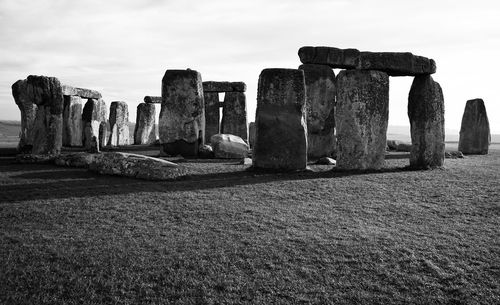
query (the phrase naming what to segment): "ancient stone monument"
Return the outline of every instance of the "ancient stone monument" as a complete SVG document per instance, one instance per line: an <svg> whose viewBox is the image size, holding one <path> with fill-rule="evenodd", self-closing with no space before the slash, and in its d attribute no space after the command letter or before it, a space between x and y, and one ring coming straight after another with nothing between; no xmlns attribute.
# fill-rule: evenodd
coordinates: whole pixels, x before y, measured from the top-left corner
<svg viewBox="0 0 500 305"><path fill-rule="evenodd" d="M129 119L128 104L122 101L115 101L111 103L109 116L110 132L110 136L108 141L108 145L113 146L121 146L130 144L130 136L128 123Z"/></svg>
<svg viewBox="0 0 500 305"><path fill-rule="evenodd" d="M186 70L167 70L162 80L162 102L159 123L159 130L161 149L161 154L191 156L197 156L199 147L204 144L205 128L205 122L203 90L201 76L197 71L188 69Z"/></svg>
<svg viewBox="0 0 500 305"><path fill-rule="evenodd" d="M144 98L144 102L148 104L161 104L162 102L162 97L160 96L145 96Z"/></svg>
<svg viewBox="0 0 500 305"><path fill-rule="evenodd" d="M91 142L92 136L95 136L100 144L104 143L103 142L102 135L100 137L99 132L101 122L106 122L107 118L107 110L106 103L101 99L96 99L90 98L86 103L83 109L82 117L84 128L84 134L83 138L84 146L87 150L90 149Z"/></svg>
<svg viewBox="0 0 500 305"><path fill-rule="evenodd" d="M304 170L307 165L307 129L305 115L305 83L303 71L294 69L264 69L260 74L258 86L256 117L256 133L255 146L253 150L253 166L257 168L283 170Z"/></svg>
<svg viewBox="0 0 500 305"><path fill-rule="evenodd" d="M155 142L157 138L158 131L156 127L156 114L155 105L150 103L140 103L137 107L136 123L134 133L134 144L138 145L141 144L151 144Z"/></svg>
<svg viewBox="0 0 500 305"><path fill-rule="evenodd" d="M461 125L458 150L465 154L488 154L489 146L491 141L491 137L489 123L483 99L474 99L467 101L462 120Z"/></svg>
<svg viewBox="0 0 500 305"><path fill-rule="evenodd" d="M35 120L37 109L37 105L32 102L27 93L27 80L19 80L12 85L12 94L17 105L20 110L21 114L21 127L20 140L18 146L18 151L31 151L33 144L33 127Z"/></svg>
<svg viewBox="0 0 500 305"><path fill-rule="evenodd" d="M83 127L82 126L82 101L80 96L64 95L63 123L63 146L82 146Z"/></svg>

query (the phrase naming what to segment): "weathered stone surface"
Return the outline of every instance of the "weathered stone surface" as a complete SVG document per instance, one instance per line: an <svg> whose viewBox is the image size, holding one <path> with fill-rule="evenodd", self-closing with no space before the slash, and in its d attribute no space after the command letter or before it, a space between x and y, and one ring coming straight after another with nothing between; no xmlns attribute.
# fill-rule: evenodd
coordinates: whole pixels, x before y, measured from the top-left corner
<svg viewBox="0 0 500 305"><path fill-rule="evenodd" d="M243 82L224 82L210 81L207 81L203 82L203 88L204 92L245 92L246 90L246 84Z"/></svg>
<svg viewBox="0 0 500 305"><path fill-rule="evenodd" d="M38 106L33 127L33 143L32 154L45 154L54 155L59 154L62 146L62 129L63 97L61 85L58 79L54 77L38 76L30 75L27 79L27 95L30 100Z"/></svg>
<svg viewBox="0 0 500 305"><path fill-rule="evenodd" d="M134 144L138 145L143 144L151 144L155 142L157 138L156 119L156 110L154 104L141 103L137 106L136 119L136 123L134 131Z"/></svg>
<svg viewBox="0 0 500 305"><path fill-rule="evenodd" d="M75 152L77 153L62 154L56 157L54 161L56 165L60 166L71 167L84 168L88 168L93 161L96 156L96 154L89 153L83 152Z"/></svg>
<svg viewBox="0 0 500 305"><path fill-rule="evenodd" d="M256 129L255 122L250 122L249 125L249 139L248 141L251 148L253 149L254 145L255 145L255 141Z"/></svg>
<svg viewBox="0 0 500 305"><path fill-rule="evenodd" d="M412 146L412 144L410 143L406 143L402 141L396 140L387 140L387 146L389 149L390 150L402 152L411 152Z"/></svg>
<svg viewBox="0 0 500 305"><path fill-rule="evenodd" d="M15 161L16 163L25 164L52 164L57 157L59 155L55 154L17 154L16 157Z"/></svg>
<svg viewBox="0 0 500 305"><path fill-rule="evenodd" d="M379 71L365 70L345 70L340 72L337 78L337 105L335 114L337 127L337 167L341 169L380 169L384 164L386 141L386 134L388 122L389 84L389 78L387 74Z"/></svg>
<svg viewBox="0 0 500 305"><path fill-rule="evenodd" d="M207 144L200 146L198 155L200 158L209 159L214 158L214 153L212 148L211 145L205 145Z"/></svg>
<svg viewBox="0 0 500 305"><path fill-rule="evenodd" d="M12 94L16 104L20 110L21 114L21 125L20 140L17 149L24 152L31 152L33 144L33 127L35 122L37 107L28 96L27 91L27 80L19 80L12 85Z"/></svg>
<svg viewBox="0 0 500 305"><path fill-rule="evenodd" d="M106 103L101 99L88 99L83 109L82 115L82 119L84 123L84 130L83 141L85 149L89 150L92 136L96 136L99 143L103 143L102 141L99 136L99 129L101 122L107 122L107 110Z"/></svg>
<svg viewBox="0 0 500 305"><path fill-rule="evenodd" d="M81 98L78 96L74 96L64 95L63 125L63 146L83 146L83 129L82 112L83 110Z"/></svg>
<svg viewBox="0 0 500 305"><path fill-rule="evenodd" d="M246 107L246 98L245 93L241 92L226 92L224 99L223 115L221 123L221 133L235 135L241 138L246 142L248 139L247 116Z"/></svg>
<svg viewBox="0 0 500 305"><path fill-rule="evenodd" d="M413 81L409 95L408 110L408 114L410 121L410 126L412 145L412 149L410 155L410 166L416 168L430 168L443 166L444 161L445 145L444 141L445 137L444 124L444 100L442 90L439 84L433 80L431 76L416 76Z"/></svg>
<svg viewBox="0 0 500 305"><path fill-rule="evenodd" d="M211 137L211 146L213 150L215 158L243 158L248 157L249 147L244 140L237 136L229 134L217 134Z"/></svg>
<svg viewBox="0 0 500 305"><path fill-rule="evenodd" d="M489 146L491 141L491 137L489 123L484 101L480 99L467 100L461 124L458 150L465 154L488 154Z"/></svg>
<svg viewBox="0 0 500 305"><path fill-rule="evenodd" d="M212 136L220 132L220 115L219 108L220 110L219 103L220 105L219 98L219 92L204 92L205 112L205 139L211 139Z"/></svg>
<svg viewBox="0 0 500 305"><path fill-rule="evenodd" d="M306 88L306 102L307 120L308 142L308 158L319 158L327 156L333 156L336 148L335 127L335 97L336 93L335 76L334 72L330 67L325 65L305 64L298 68L304 71Z"/></svg>
<svg viewBox="0 0 500 305"><path fill-rule="evenodd" d="M201 75L196 71L188 69L189 70L167 70L162 80L162 96L163 100L161 108L159 124L159 131L161 147L161 154L172 155L193 156L197 156L199 147L204 144L205 130L205 125L204 102Z"/></svg>
<svg viewBox="0 0 500 305"><path fill-rule="evenodd" d="M299 56L302 63L328 65L333 68L357 69L368 70L376 70L385 72L391 76L411 76L432 74L436 72L436 64L434 60L419 56L414 55L408 52L361 52L355 49L341 49L330 47L313 47L307 46L299 49Z"/></svg>
<svg viewBox="0 0 500 305"><path fill-rule="evenodd" d="M150 103L160 103L161 105L162 101L162 97L160 96L145 96L144 98L144 102L149 104Z"/></svg>
<svg viewBox="0 0 500 305"><path fill-rule="evenodd" d="M104 148L109 142L108 140L110 136L110 131L109 133L110 128L108 122L100 122L99 127L98 135L99 133L99 135L96 140L97 140L97 151L94 151L92 147L94 144L94 140L95 136L92 137L91 142L92 142L90 151L93 152L99 152L101 148Z"/></svg>
<svg viewBox="0 0 500 305"><path fill-rule="evenodd" d="M457 159L458 158L464 158L464 154L460 151L452 151L448 152L445 152L445 158Z"/></svg>
<svg viewBox="0 0 500 305"><path fill-rule="evenodd" d="M79 96L79 97L88 99L89 98L98 99L102 98L102 97L101 93L95 90L74 87L66 85L62 85L63 95L74 96Z"/></svg>
<svg viewBox="0 0 500 305"><path fill-rule="evenodd" d="M113 146L121 146L130 144L130 135L128 123L129 119L128 104L122 101L115 101L111 103L110 110L109 120L110 128L111 133L108 141L108 145Z"/></svg>
<svg viewBox="0 0 500 305"><path fill-rule="evenodd" d="M186 169L183 167L168 161L156 158L140 155L116 152L99 153L93 158L93 162L89 165L89 170L101 174L123 176L149 180L168 180L178 178L186 174Z"/></svg>
<svg viewBox="0 0 500 305"><path fill-rule="evenodd" d="M287 69L264 69L259 76L256 116L256 133L255 146L253 150L253 167L258 168L284 170L305 170L307 165L307 128L305 116L305 85L304 74L303 70Z"/></svg>

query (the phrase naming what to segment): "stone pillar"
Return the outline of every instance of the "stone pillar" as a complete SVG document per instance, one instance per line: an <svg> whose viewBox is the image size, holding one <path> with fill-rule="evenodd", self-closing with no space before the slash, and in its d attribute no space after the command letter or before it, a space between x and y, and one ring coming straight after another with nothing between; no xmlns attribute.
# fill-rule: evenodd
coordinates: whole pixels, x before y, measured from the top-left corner
<svg viewBox="0 0 500 305"><path fill-rule="evenodd" d="M30 100L38 106L33 127L33 143L32 154L59 154L62 146L62 126L63 100L62 87L58 79L54 77L38 76L29 75L27 79L27 95Z"/></svg>
<svg viewBox="0 0 500 305"><path fill-rule="evenodd" d="M223 110L223 115L221 125L221 133L226 134L230 134L235 135L241 138L246 142L248 142L248 129L247 125L246 102L246 97L244 92L226 92L225 94Z"/></svg>
<svg viewBox="0 0 500 305"><path fill-rule="evenodd" d="M172 155L197 156L199 147L204 144L205 128L205 120L203 91L201 75L196 71L188 69L186 70L167 70L162 80L162 102L159 125L159 130L161 149L161 154Z"/></svg>
<svg viewBox="0 0 500 305"><path fill-rule="evenodd" d="M83 146L82 134L83 136L82 119L82 102L80 96L72 96L64 95L63 123L63 146Z"/></svg>
<svg viewBox="0 0 500 305"><path fill-rule="evenodd" d="M350 170L357 169L379 169L384 165L386 141L386 133L388 124L389 78L387 73L373 70L345 70L340 72L337 78L337 104L335 113L337 128L337 168Z"/></svg>
<svg viewBox="0 0 500 305"><path fill-rule="evenodd" d="M111 128L109 128L109 124L106 122L102 121L99 125L98 135L97 141L99 150L107 145L108 141L108 136L109 132L107 131ZM96 138L93 135L91 139Z"/></svg>
<svg viewBox="0 0 500 305"><path fill-rule="evenodd" d="M16 104L20 110L21 114L21 127L20 138L18 146L18 151L23 152L31 152L33 143L33 126L35 121L37 109L37 105L33 103L31 99L27 96L27 80L19 80L12 85L12 94Z"/></svg>
<svg viewBox="0 0 500 305"><path fill-rule="evenodd" d="M108 141L108 145L113 146L121 146L130 144L130 135L128 123L129 119L128 104L122 101L115 101L111 103L110 110L109 118L110 130L110 136Z"/></svg>
<svg viewBox="0 0 500 305"><path fill-rule="evenodd" d="M334 155L336 147L335 128L335 97L336 93L335 76L333 69L326 65L304 64L298 68L304 71L306 88L307 129L308 131L308 158L313 158L330 157Z"/></svg>
<svg viewBox="0 0 500 305"><path fill-rule="evenodd" d="M136 123L134 133L134 144L138 145L141 144L151 144L155 142L157 138L156 119L156 112L154 104L146 103L141 103L137 106L137 110Z"/></svg>
<svg viewBox="0 0 500 305"><path fill-rule="evenodd" d="M307 165L307 129L305 115L305 84L303 71L292 69L265 69L260 73L258 88L256 116L256 133L255 146L253 150L253 165L257 168L284 170L304 170Z"/></svg>
<svg viewBox="0 0 500 305"><path fill-rule="evenodd" d="M445 151L444 110L444 100L442 90L439 83L435 82L430 75L422 75L414 78L409 95L408 110L408 114L410 121L411 129L412 149L410 153L410 166L416 168L431 168L443 166Z"/></svg>
<svg viewBox="0 0 500 305"><path fill-rule="evenodd" d="M482 99L475 99L467 101L462 120L461 125L458 149L460 151L464 154L488 154L489 146L491 138L489 123L485 106Z"/></svg>
<svg viewBox="0 0 500 305"><path fill-rule="evenodd" d="M217 92L204 92L205 112L205 138L207 142L210 142L211 137L216 134L220 133L220 119L219 108L220 110L219 93Z"/></svg>
<svg viewBox="0 0 500 305"><path fill-rule="evenodd" d="M248 141L251 148L253 148L255 144L255 137L256 131L255 122L250 122L249 125L249 141Z"/></svg>
<svg viewBox="0 0 500 305"><path fill-rule="evenodd" d="M106 103L101 99L88 99L83 109L82 117L84 128L84 133L83 140L85 149L90 149L92 136L95 136L100 144L102 140L99 136L99 129L101 122L106 122L107 118L107 112Z"/></svg>

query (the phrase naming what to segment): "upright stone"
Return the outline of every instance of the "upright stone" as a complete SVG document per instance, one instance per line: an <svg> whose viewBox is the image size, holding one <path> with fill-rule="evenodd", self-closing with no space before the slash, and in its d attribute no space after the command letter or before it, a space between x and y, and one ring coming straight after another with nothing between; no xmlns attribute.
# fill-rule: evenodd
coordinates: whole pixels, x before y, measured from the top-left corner
<svg viewBox="0 0 500 305"><path fill-rule="evenodd" d="M102 139L99 136L99 129L101 122L106 122L107 118L107 112L106 103L101 99L88 99L83 109L82 118L84 126L84 140L83 138L84 145L87 150L90 149L91 141L93 135L98 139L98 143L102 143Z"/></svg>
<svg viewBox="0 0 500 305"><path fill-rule="evenodd" d="M488 154L489 146L491 138L489 123L485 106L482 99L474 99L467 101L462 120L461 126L458 150L465 154Z"/></svg>
<svg viewBox="0 0 500 305"><path fill-rule="evenodd" d="M254 145L255 145L255 141L256 129L255 122L250 122L249 125L249 141L248 141L251 148L253 149Z"/></svg>
<svg viewBox="0 0 500 305"><path fill-rule="evenodd" d="M102 121L99 125L99 132L98 130L99 137L97 138L98 144L99 149L100 149L106 146L108 142L109 127L109 123L107 122ZM94 138L95 138L95 136L91 137Z"/></svg>
<svg viewBox="0 0 500 305"><path fill-rule="evenodd" d="M186 70L167 70L162 80L162 97L163 101L161 107L159 127L161 150L161 154L191 156L197 156L199 147L204 144L205 128L205 120L203 91L201 75L196 71L188 69Z"/></svg>
<svg viewBox="0 0 500 305"><path fill-rule="evenodd" d="M80 96L74 96L64 95L63 125L63 146L82 146L83 144L82 138L83 134L82 119L82 102Z"/></svg>
<svg viewBox="0 0 500 305"><path fill-rule="evenodd" d="M305 115L305 87L304 74L303 70L287 69L265 69L260 73L258 88L256 116L256 133L255 146L253 150L253 163L256 168L283 170L304 170L307 165L307 129Z"/></svg>
<svg viewBox="0 0 500 305"><path fill-rule="evenodd" d="M151 144L155 142L157 137L156 120L156 112L154 104L144 103L140 103L137 107L136 123L134 133L134 144L138 145L141 144Z"/></svg>
<svg viewBox="0 0 500 305"><path fill-rule="evenodd" d="M32 154L59 154L62 146L62 127L63 99L62 88L59 80L55 77L37 76L30 75L27 79L27 95L30 100L38 106L35 121L33 127L33 143Z"/></svg>
<svg viewBox="0 0 500 305"><path fill-rule="evenodd" d="M226 92L224 99L223 115L221 125L221 133L226 134L230 134L235 135L241 138L246 142L248 142L248 130L247 123L246 102L246 98L245 93L241 92Z"/></svg>
<svg viewBox="0 0 500 305"><path fill-rule="evenodd" d="M19 80L12 85L12 94L16 104L20 110L21 114L21 127L20 138L18 146L18 151L31 151L33 143L33 126L35 121L37 109L37 105L32 102L27 93L27 80Z"/></svg>
<svg viewBox="0 0 500 305"><path fill-rule="evenodd" d="M412 149L410 153L410 166L416 168L428 168L439 167L443 165L445 156L445 152L444 111L444 100L442 90L439 83L435 82L429 74L424 76L416 76L413 81L409 95L408 110L408 114L410 121L410 125L412 145Z"/></svg>
<svg viewBox="0 0 500 305"><path fill-rule="evenodd" d="M335 99L336 91L334 71L327 65L304 64L298 68L304 71L306 88L307 129L308 133L308 158L314 158L329 157L334 155L336 146L335 129Z"/></svg>
<svg viewBox="0 0 500 305"><path fill-rule="evenodd" d="M337 105L335 114L337 127L337 167L343 169L380 169L384 164L386 141L386 134L388 121L389 87L389 76L384 72L369 70L345 70L340 72L337 78Z"/></svg>
<svg viewBox="0 0 500 305"><path fill-rule="evenodd" d="M204 92L205 112L205 139L211 139L212 136L220 133L220 116L219 111L220 107L219 106L219 92Z"/></svg>
<svg viewBox="0 0 500 305"><path fill-rule="evenodd" d="M110 130L111 133L109 139L108 145L113 146L121 146L130 144L130 136L128 123L129 119L128 104L122 101L115 101L111 103L110 110L109 118Z"/></svg>

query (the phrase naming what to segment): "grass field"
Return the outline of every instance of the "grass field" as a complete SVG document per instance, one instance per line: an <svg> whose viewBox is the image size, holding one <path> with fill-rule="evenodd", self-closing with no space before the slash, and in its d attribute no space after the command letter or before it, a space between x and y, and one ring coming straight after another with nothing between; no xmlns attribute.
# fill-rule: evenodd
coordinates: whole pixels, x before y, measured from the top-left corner
<svg viewBox="0 0 500 305"><path fill-rule="evenodd" d="M179 181L153 182L92 174L83 169L63 168L50 165L21 165L0 157L0 304L500 304L500 150L485 156L469 156L464 159L447 159L445 169L426 171L406 171L407 159L387 159L387 168L377 172L354 173L333 171L327 166L312 166L312 172L279 174L251 172L236 162L184 163L201 173Z"/></svg>

